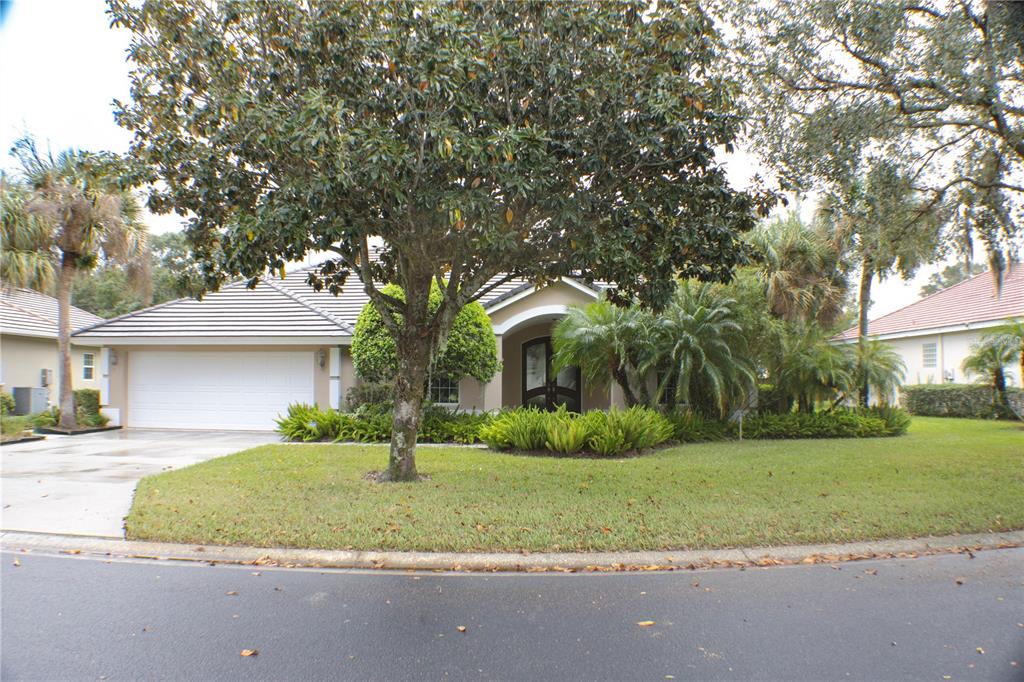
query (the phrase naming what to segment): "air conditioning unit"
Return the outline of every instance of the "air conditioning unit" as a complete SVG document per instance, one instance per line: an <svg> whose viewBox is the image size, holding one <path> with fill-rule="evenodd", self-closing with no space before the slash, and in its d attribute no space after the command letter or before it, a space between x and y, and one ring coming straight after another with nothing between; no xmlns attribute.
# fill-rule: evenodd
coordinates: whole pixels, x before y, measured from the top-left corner
<svg viewBox="0 0 1024 682"><path fill-rule="evenodd" d="M45 388L25 387L13 387L12 392L15 402L15 408L13 414L18 415L26 415L39 413L48 409L48 395L49 391Z"/></svg>
<svg viewBox="0 0 1024 682"><path fill-rule="evenodd" d="M50 387L53 383L53 369L42 369L40 375L40 387Z"/></svg>

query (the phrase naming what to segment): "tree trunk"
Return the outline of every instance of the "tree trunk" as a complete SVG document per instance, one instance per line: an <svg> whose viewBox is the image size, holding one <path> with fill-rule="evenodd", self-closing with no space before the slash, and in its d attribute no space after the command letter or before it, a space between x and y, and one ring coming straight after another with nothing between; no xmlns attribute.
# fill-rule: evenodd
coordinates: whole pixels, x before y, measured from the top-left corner
<svg viewBox="0 0 1024 682"><path fill-rule="evenodd" d="M1001 366L997 366L994 371L994 378L995 398L1002 411L1008 415L1010 411L1009 408L1009 402L1007 394L1006 379L1004 371Z"/></svg>
<svg viewBox="0 0 1024 682"><path fill-rule="evenodd" d="M428 341L423 340L419 342L396 344L398 371L395 381L393 422L388 469L384 478L391 481L416 481L418 477L415 460L415 453L418 431L421 421L421 415L430 356Z"/></svg>
<svg viewBox="0 0 1024 682"><path fill-rule="evenodd" d="M870 297L873 274L873 269L869 260L865 258L862 267L859 294L858 344L863 358L868 339L868 314L870 303ZM863 407L869 407L869 386L865 375L860 387L859 403ZM858 367L859 372L863 369Z"/></svg>
<svg viewBox="0 0 1024 682"><path fill-rule="evenodd" d="M619 385L623 392L627 407L631 407L637 404L637 400L630 386L627 371L620 365L616 365L612 370L612 376Z"/></svg>
<svg viewBox="0 0 1024 682"><path fill-rule="evenodd" d="M60 415L59 426L64 429L77 429L77 417L74 404L72 380L70 337L71 328L70 321L71 289L76 272L76 265L74 256L64 253L59 273L58 304L58 347L60 359L59 374L59 401Z"/></svg>

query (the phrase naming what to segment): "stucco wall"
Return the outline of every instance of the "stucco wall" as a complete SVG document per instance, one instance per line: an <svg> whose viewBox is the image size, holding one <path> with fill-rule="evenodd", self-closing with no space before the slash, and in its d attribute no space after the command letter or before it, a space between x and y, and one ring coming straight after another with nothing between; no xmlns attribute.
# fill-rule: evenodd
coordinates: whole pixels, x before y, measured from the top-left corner
<svg viewBox="0 0 1024 682"><path fill-rule="evenodd" d="M567 306L571 304L588 303L594 300L593 296L571 285L562 282L558 282L513 302L490 313L492 324L497 327L520 315L527 314L532 314L541 308L549 306Z"/></svg>
<svg viewBox="0 0 1024 682"><path fill-rule="evenodd" d="M0 338L0 382L8 393L13 387L39 387L41 383L41 369L51 369L54 383L50 388L50 401L55 404L59 395L59 374L58 370L60 361L57 340L4 334ZM72 385L74 389L89 388L98 389L100 374L100 354L98 348L73 345L71 354L72 366ZM83 358L85 353L92 353L94 357L93 379L89 380L83 379Z"/></svg>
<svg viewBox="0 0 1024 682"><path fill-rule="evenodd" d="M951 371L954 383L973 383L977 376L964 374L962 363L971 352L971 345L977 343L987 330L965 330L961 331L891 340L887 341L902 358L906 366L905 384L943 383L945 375ZM929 343L935 343L937 352L936 367L926 368L923 364L923 346ZM1019 367L1015 364L1006 365L1008 378L1012 385L1020 386Z"/></svg>

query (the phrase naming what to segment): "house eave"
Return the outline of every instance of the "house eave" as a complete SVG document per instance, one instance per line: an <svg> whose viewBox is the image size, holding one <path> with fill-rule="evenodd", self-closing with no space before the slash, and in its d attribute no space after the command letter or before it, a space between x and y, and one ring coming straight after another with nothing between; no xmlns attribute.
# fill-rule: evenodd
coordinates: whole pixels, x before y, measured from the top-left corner
<svg viewBox="0 0 1024 682"><path fill-rule="evenodd" d="M1005 319L997 319L950 325L910 330L885 334L868 334L869 339L885 341L960 332L997 327L1005 323ZM855 343L859 340L855 337L841 338L835 340L839 343Z"/></svg>
<svg viewBox="0 0 1024 682"><path fill-rule="evenodd" d="M173 335L143 336L138 335L110 336L91 336L75 338L78 345L115 346L152 346L175 345L215 346L290 346L301 345L318 346L351 345L351 335L326 335L252 336L208 336L184 335Z"/></svg>

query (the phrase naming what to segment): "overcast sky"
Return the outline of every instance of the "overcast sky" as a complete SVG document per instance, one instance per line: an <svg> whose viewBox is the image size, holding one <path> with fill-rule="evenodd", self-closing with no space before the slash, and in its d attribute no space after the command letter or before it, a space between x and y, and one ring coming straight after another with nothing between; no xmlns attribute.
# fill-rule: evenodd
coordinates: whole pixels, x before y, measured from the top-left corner
<svg viewBox="0 0 1024 682"><path fill-rule="evenodd" d="M89 150L127 151L131 136L113 122L112 101L116 98L127 99L129 92L128 68L124 57L130 38L127 31L110 29L103 0L0 0L0 13L4 18L0 31L0 167L11 169L14 162L7 153L14 141L26 132L35 135L41 146L58 150L71 147ZM925 269L909 284L893 278L876 285L871 317L875 318L913 302L920 287L937 267L933 266ZM732 181L741 188L757 169L757 159L740 152L723 158ZM147 221L151 232L160 233L180 229L180 219L172 216L149 216Z"/></svg>

